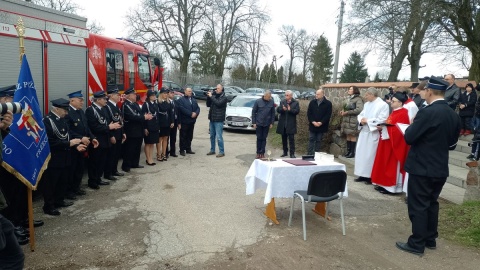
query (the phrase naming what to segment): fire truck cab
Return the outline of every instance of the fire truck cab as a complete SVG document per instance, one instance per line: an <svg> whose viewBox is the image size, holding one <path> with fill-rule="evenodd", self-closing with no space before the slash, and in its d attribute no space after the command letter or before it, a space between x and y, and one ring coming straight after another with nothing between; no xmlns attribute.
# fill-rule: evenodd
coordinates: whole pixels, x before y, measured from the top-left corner
<svg viewBox="0 0 480 270"><path fill-rule="evenodd" d="M0 56L2 60L0 67L0 85L9 85L17 83L20 68L19 47L19 41L15 27L21 17L26 28L25 35L25 51L30 67L34 81L40 108L45 115L48 111L49 101L58 98L67 98L67 94L76 91L81 90L84 96L88 97L101 90L106 90L112 86L117 86L121 93L132 87L141 95L141 99L144 100L146 91L151 84L151 68L148 50L142 45L129 40L108 38L100 35L90 34L86 27L87 19L76 15L70 14L39 6L26 1L12 0L1 0L0 5Z"/></svg>

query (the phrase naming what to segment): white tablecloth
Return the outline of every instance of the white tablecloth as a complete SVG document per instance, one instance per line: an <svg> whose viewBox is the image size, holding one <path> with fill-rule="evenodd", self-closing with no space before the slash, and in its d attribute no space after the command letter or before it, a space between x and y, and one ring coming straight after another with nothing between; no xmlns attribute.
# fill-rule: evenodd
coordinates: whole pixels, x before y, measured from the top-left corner
<svg viewBox="0 0 480 270"><path fill-rule="evenodd" d="M298 166L293 165L278 159L275 161L264 161L256 159L251 165L245 177L246 187L246 194L249 195L254 194L257 189L266 189L264 203L269 204L272 198L292 198L294 190L307 190L310 177L314 172L334 170L347 170L344 164L331 161L311 161L318 165ZM347 186L344 193L344 197L348 196Z"/></svg>

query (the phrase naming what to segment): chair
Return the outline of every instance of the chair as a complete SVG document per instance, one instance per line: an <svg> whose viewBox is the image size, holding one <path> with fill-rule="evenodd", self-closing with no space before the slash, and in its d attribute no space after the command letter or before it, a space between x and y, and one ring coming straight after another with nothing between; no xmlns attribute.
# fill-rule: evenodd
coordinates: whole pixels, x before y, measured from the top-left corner
<svg viewBox="0 0 480 270"><path fill-rule="evenodd" d="M295 197L299 197L302 204L302 212L303 232L304 240L306 240L305 204L305 202L329 202L338 199L340 200L340 210L341 214L343 235L345 235L345 225L343 209L343 192L345 191L347 175L345 171L341 170L317 172L312 174L309 181L308 190L298 190L294 191L294 195L292 200L288 225L289 227L291 224ZM325 219L328 217L328 206L327 204Z"/></svg>

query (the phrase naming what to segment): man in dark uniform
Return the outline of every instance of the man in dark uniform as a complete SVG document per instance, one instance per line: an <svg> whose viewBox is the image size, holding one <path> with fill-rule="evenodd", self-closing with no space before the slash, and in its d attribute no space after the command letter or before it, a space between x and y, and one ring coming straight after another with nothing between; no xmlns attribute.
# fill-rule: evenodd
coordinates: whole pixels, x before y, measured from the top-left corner
<svg viewBox="0 0 480 270"><path fill-rule="evenodd" d="M113 123L117 123L122 127L111 131L114 139L111 142L112 144L107 153L107 160L105 165L104 174L104 178L111 180L117 180L116 176L122 176L125 174L118 172L117 168L122 149L122 144L125 140L126 136L123 129L123 121L121 112L117 105L120 100L119 90L115 86L107 91L108 101L106 107L108 115L110 119Z"/></svg>
<svg viewBox="0 0 480 270"><path fill-rule="evenodd" d="M177 131L181 126L180 122L179 121L179 116L178 111L177 104L174 98L175 97L174 90L169 90L168 94L169 100L172 106L172 112L174 119L174 126L170 129L170 133L169 140L170 140L169 145L169 149L167 152L167 157L169 155L173 157L178 157L176 154L176 143Z"/></svg>
<svg viewBox="0 0 480 270"><path fill-rule="evenodd" d="M425 248L435 249L436 245L439 205L437 200L449 174L448 164L449 156L448 150L454 150L460 131L460 118L449 106L444 97L448 84L440 78L431 77L425 91L425 99L428 104L425 108L419 110L413 122L405 131L405 140L411 147L409 151L405 165L405 170L409 173L408 190L408 211L410 220L412 224L412 234L409 238L407 243L397 242L396 246L401 250L422 256Z"/></svg>
<svg viewBox="0 0 480 270"><path fill-rule="evenodd" d="M93 147L89 147L88 179L88 186L93 189L99 189L99 185L109 185L109 182L101 180L107 158L107 153L112 141L114 140L114 136L111 131L122 128L119 123L114 123L110 119L106 106L108 101L106 96L105 91L99 91L94 93L93 98L93 102L91 106L87 108L85 113L89 127L92 132L100 144L97 148Z"/></svg>
<svg viewBox="0 0 480 270"><path fill-rule="evenodd" d="M71 138L76 139L76 138L81 139L82 143L83 144L88 147L92 142L93 147L98 147L98 142L88 126L87 119L83 110L84 98L80 90L67 95L70 101L69 112L65 117L65 119L69 126L70 134ZM74 199L76 195L84 195L87 193L81 188L81 184L84 173L85 152L79 152L72 148L71 155L71 167L66 198L69 199Z"/></svg>
<svg viewBox="0 0 480 270"><path fill-rule="evenodd" d="M142 111L136 100L136 93L134 89L130 88L124 92L126 99L122 107L122 111L124 118L124 129L126 136L126 140L124 146L125 147L122 167L122 171L129 172L131 168L143 168L143 166L139 164L141 149L144 133L143 132L143 121L152 119L154 117L149 113L142 115Z"/></svg>
<svg viewBox="0 0 480 270"><path fill-rule="evenodd" d="M44 200L43 210L45 214L57 216L61 214L56 207L66 207L72 205L72 202L64 202L63 197L64 187L68 178L71 162L70 148L73 147L78 151L86 151L86 146L81 143L81 139L70 139L69 130L68 125L64 119L65 115L68 114L69 102L68 100L61 98L51 101L52 108L48 115L43 118L50 148L51 156L46 170L40 183L40 187L43 192Z"/></svg>

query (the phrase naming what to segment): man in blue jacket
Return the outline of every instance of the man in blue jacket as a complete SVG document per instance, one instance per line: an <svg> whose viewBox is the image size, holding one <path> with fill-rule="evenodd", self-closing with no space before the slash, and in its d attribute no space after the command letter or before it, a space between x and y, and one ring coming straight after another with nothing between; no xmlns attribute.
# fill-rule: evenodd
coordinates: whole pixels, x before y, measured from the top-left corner
<svg viewBox="0 0 480 270"><path fill-rule="evenodd" d="M257 144L257 153L256 158L263 158L265 153L266 141L268 134L269 129L272 128L275 118L275 108L273 99L271 97L271 93L268 89L263 96L263 97L258 99L255 103L252 110L252 119L253 127L256 128Z"/></svg>
<svg viewBox="0 0 480 270"><path fill-rule="evenodd" d="M193 92L191 88L186 88L184 97L180 98L177 102L178 102L179 117L181 126L180 133L180 153L183 157L186 154L195 154L191 148L191 143L193 138L194 126L200 111L197 101L193 98L192 94Z"/></svg>

